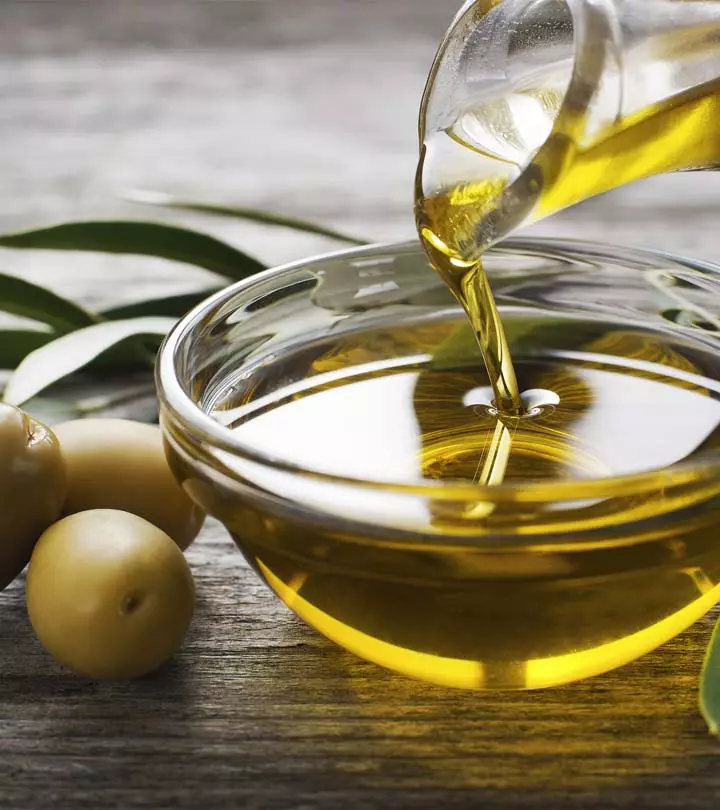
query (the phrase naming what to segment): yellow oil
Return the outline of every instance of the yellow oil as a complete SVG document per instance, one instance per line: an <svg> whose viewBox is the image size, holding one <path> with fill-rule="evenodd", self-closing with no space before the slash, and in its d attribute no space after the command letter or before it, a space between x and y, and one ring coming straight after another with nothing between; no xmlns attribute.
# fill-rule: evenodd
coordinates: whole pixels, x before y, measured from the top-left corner
<svg viewBox="0 0 720 810"><path fill-rule="evenodd" d="M671 492L661 468L720 448L719 360L711 352L676 344L664 333L592 321L567 323L542 342L572 349L536 355L517 348L517 373L522 389L557 393L555 404L540 396L532 414L503 421L510 447L503 468L504 482L565 483L564 502L546 506L531 502L435 497L425 488L442 482L445 495L480 480L497 445L498 420L486 370L472 346L473 332L457 317L429 324L421 322L359 332L288 352L282 363L264 365L216 406L214 417L232 428L243 443L263 454L324 472L382 483L372 486L332 484L313 475L288 475L233 456L221 460L247 485L242 498L217 486L198 493L192 480L185 484L225 524L250 563L290 608L329 638L362 657L410 676L462 688L530 688L554 685L593 675L627 662L678 633L705 612L720 595L720 514L707 505L720 494L720 484L689 478L686 487ZM586 480L654 470L657 478L637 492L618 487L602 498L588 499L582 491ZM506 319L510 334L521 334L527 325L521 317ZM287 379L298 380L283 394Z"/></svg>
<svg viewBox="0 0 720 810"><path fill-rule="evenodd" d="M571 107L563 107L561 93L535 91L530 95L548 125L553 122L551 134L537 146L536 154L523 154L528 140L521 137L523 121L514 119L505 100L464 111L452 127L431 137L423 144L416 179L416 219L419 233L431 261L463 306L473 326L490 375L498 408L502 413L515 414L523 410L509 348L481 260L482 251L517 227L631 182L668 172L711 167L720 161L720 80L715 80L658 102L591 135L586 135L586 118ZM540 134L545 129L533 119L533 124ZM460 183L452 181L459 173L465 175ZM469 142L471 132L476 140Z"/></svg>

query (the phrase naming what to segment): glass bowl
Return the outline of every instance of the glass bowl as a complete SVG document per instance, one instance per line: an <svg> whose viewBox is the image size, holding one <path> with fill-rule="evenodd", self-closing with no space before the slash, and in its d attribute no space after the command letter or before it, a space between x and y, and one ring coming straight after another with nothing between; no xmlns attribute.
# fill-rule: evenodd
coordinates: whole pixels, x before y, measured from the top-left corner
<svg viewBox="0 0 720 810"><path fill-rule="evenodd" d="M528 470L542 469L542 475L523 478L521 465L503 484L484 486L472 472L489 446L488 433L452 433L461 413L485 422L493 416L478 352L460 309L415 242L349 250L271 270L223 290L192 311L169 335L161 351L157 371L161 424L172 469L192 499L224 524L255 571L295 614L339 645L384 667L438 684L473 689L547 687L591 676L632 661L688 627L720 599L720 433L719 270L662 254L568 241L514 239L491 250L484 260L508 333L520 380L540 395L535 412L568 406L573 433L584 438L568 463L552 429L543 456L519 429L512 439Z"/></svg>

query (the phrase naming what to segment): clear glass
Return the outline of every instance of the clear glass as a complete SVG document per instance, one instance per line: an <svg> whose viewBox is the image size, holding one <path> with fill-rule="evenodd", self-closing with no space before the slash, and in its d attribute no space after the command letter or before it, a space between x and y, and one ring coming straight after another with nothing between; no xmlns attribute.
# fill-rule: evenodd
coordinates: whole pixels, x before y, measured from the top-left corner
<svg viewBox="0 0 720 810"><path fill-rule="evenodd" d="M720 75L720 2L716 0L473 0L465 3L448 30L432 67L421 107L419 126L421 150L417 198L430 199L461 186L468 206L468 188L472 193L473 244L447 245L466 260L526 223L630 181L670 171L713 168L720 162L718 82ZM420 210L420 231L429 212Z"/></svg>
<svg viewBox="0 0 720 810"><path fill-rule="evenodd" d="M694 622L720 598L720 452L712 446L691 461L633 474L478 485L466 480L407 479L391 468L369 478L363 443L396 441L389 418L397 402L392 398L371 399L352 415L331 414L341 444L347 440L357 454L338 462L322 427L275 434L231 431L235 411L295 400L305 385L337 386L338 378L367 374L379 364L423 364L440 360L477 372L477 349L447 343L448 325L466 323L461 310L416 243L356 249L272 270L228 288L191 312L166 339L157 367L161 420L172 469L192 499L223 522L250 563L277 595L305 621L348 650L399 672L433 682L464 688L537 688L576 680L619 666L656 647ZM662 349L635 363L635 374L682 373L685 386L695 386L694 375L676 370L678 357L704 369L702 407L689 418L701 422L706 405L719 425L716 365L720 344L717 315L720 273L716 268L657 254L570 242L514 240L489 251L485 264L504 320L534 324L529 340L519 333L511 341L515 358L582 351L590 333L636 330L647 347L656 336ZM594 343L594 366L621 362L613 342Z"/></svg>

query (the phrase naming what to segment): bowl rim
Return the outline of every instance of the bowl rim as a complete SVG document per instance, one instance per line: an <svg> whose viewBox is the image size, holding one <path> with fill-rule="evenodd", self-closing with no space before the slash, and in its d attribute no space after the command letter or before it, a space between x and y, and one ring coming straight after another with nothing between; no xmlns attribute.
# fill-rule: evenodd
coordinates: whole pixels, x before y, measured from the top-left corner
<svg viewBox="0 0 720 810"><path fill-rule="evenodd" d="M320 253L273 267L233 283L211 295L192 309L171 329L160 347L155 368L155 380L163 431L167 430L165 421L168 417L195 441L268 468L325 482L392 492L421 495L443 500L481 499L496 502L536 503L638 494L654 489L682 486L688 483L720 478L720 451L689 461L683 460L667 467L629 474L571 481L556 480L507 483L490 486L463 482L425 481L418 483L388 482L332 473L270 455L244 445L230 430L203 411L186 392L176 374L175 357L187 334L201 321L212 320L213 313L234 297L257 284L323 262L368 256L384 251L423 250L417 238L408 240L373 243ZM561 255L571 253L610 259L622 264L632 260L653 260L720 277L720 265L700 260L686 258L661 250L631 247L589 240L548 237L507 238L488 252L551 252ZM231 468L223 464L225 474L233 475Z"/></svg>

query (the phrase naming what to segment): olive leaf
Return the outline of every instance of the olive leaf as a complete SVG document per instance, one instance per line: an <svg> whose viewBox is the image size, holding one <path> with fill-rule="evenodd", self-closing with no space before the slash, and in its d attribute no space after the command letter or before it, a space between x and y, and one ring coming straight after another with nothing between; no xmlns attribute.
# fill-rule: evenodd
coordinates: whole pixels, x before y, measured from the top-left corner
<svg viewBox="0 0 720 810"><path fill-rule="evenodd" d="M61 333L98 322L100 318L72 302L47 289L27 281L19 277L0 273L0 310L46 324Z"/></svg>
<svg viewBox="0 0 720 810"><path fill-rule="evenodd" d="M327 237L333 240L353 245L366 245L369 241L306 220L248 207L189 201L161 192L137 189L123 191L122 197L127 200L144 204L219 216L247 220L270 226L280 227Z"/></svg>
<svg viewBox="0 0 720 810"><path fill-rule="evenodd" d="M62 336L53 330L26 329L0 329L0 370L12 371L31 353ZM102 369L104 373L125 374L135 371L147 371L151 366L152 357L138 345L119 348L96 358L89 364L93 370Z"/></svg>
<svg viewBox="0 0 720 810"><path fill-rule="evenodd" d="M104 413L119 406L125 406L129 403L134 403L149 398L156 402L156 396L154 383L151 377L140 383L134 383L118 388L114 388L111 393L98 394L94 396L87 396L74 402L77 412L85 416Z"/></svg>
<svg viewBox="0 0 720 810"><path fill-rule="evenodd" d="M12 275L0 274L0 311L31 319L49 329L10 328L0 332L0 369L15 369L3 393L7 402L23 404L51 385L86 367L121 371L148 370L161 339L176 320L202 301L221 289L223 285L213 285L197 291L113 306L99 313L91 312L47 289ZM0 235L0 247L15 249L92 252L126 255L145 255L188 264L211 271L230 281L241 280L265 269L265 264L240 250L205 233L162 223L138 221L77 221L16 233ZM150 192L135 192L134 198L146 203L250 220L263 224L300 230L354 244L363 244L364 240L303 220L248 208L189 202Z"/></svg>
<svg viewBox="0 0 720 810"><path fill-rule="evenodd" d="M9 329L0 331L0 369L13 370L26 356L53 340L57 335L49 330L45 331L25 329Z"/></svg>
<svg viewBox="0 0 720 810"><path fill-rule="evenodd" d="M19 365L7 383L4 394L5 401L18 407L54 383L83 368L96 358L112 349L123 346L129 341L139 341L144 345L146 338L154 338L158 346L160 340L176 322L174 318L148 317L119 321L110 321L92 325L63 336L41 347L27 356Z"/></svg>
<svg viewBox="0 0 720 810"><path fill-rule="evenodd" d="M700 680L699 703L700 712L708 726L710 733L716 736L720 736L720 619L714 629L706 652Z"/></svg>
<svg viewBox="0 0 720 810"><path fill-rule="evenodd" d="M80 418L84 415L74 402L65 399L55 398L38 397L29 401L23 408L26 412L46 425L51 426L64 422Z"/></svg>
<svg viewBox="0 0 720 810"><path fill-rule="evenodd" d="M0 246L11 248L100 252L104 253L151 256L194 265L233 280L239 280L264 270L265 266L255 258L209 235L188 229L159 223L127 221L86 221L68 223L20 233L0 235Z"/></svg>
<svg viewBox="0 0 720 810"><path fill-rule="evenodd" d="M186 293L154 299L149 299L109 308L101 312L102 316L110 320L116 320L150 316L181 317L197 305L216 292L220 291L221 287L209 287L196 292Z"/></svg>
<svg viewBox="0 0 720 810"><path fill-rule="evenodd" d="M38 395L23 403L23 410L47 425L52 426L65 421L97 416L101 417L111 415L114 410L120 409L123 417L137 419L138 415L144 416L141 421L157 421L157 404L154 384L151 376L146 373L141 376L142 382L138 382L138 375L132 375L119 382L93 384L85 380L69 384L65 390L60 389L55 396Z"/></svg>

